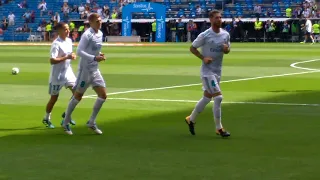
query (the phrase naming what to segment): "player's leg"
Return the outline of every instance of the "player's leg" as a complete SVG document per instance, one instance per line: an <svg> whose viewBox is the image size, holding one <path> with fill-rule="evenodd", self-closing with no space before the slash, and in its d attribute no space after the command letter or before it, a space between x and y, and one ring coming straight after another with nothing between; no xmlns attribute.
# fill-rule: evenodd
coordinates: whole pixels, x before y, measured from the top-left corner
<svg viewBox="0 0 320 180"><path fill-rule="evenodd" d="M308 38L307 31L305 34L305 38L303 42L300 43L306 43L306 42Z"/></svg>
<svg viewBox="0 0 320 180"><path fill-rule="evenodd" d="M211 94L214 101L213 108L214 119L216 128L216 133L217 135L221 135L222 137L226 137L230 136L230 133L225 130L222 125L221 120L221 106L223 98L222 93L220 87L220 77L216 76L209 76L208 79L210 83L209 85L211 86Z"/></svg>
<svg viewBox="0 0 320 180"><path fill-rule="evenodd" d="M67 77L67 81L65 85L67 89L68 88L71 91L72 95L69 101L71 101L71 100L73 97L75 90L75 88L74 88L76 84L76 78L73 72L72 71L71 67L70 69L71 69L68 74ZM63 121L62 119L61 125L62 125L66 114L64 111L62 115ZM75 121L71 119L70 124L72 125L76 125L76 122Z"/></svg>
<svg viewBox="0 0 320 180"><path fill-rule="evenodd" d="M64 118L62 126L67 134L71 135L73 134L69 125L69 124L71 121L71 117L72 113L77 105L81 100L84 93L90 84L90 77L89 73L84 71L80 71L77 79L76 84L74 87L74 92L73 96L69 102L68 106L66 110L65 118Z"/></svg>
<svg viewBox="0 0 320 180"><path fill-rule="evenodd" d="M55 104L58 99L60 90L61 90L62 86L58 84L54 84L50 83L49 86L49 90L50 98L46 106L46 113L43 119L43 124L44 124L49 128L54 128L54 126L51 122L50 120L51 118L51 113L53 108Z"/></svg>
<svg viewBox="0 0 320 180"><path fill-rule="evenodd" d="M314 39L312 34L310 33L309 32L309 36L312 42L313 45L314 43Z"/></svg>
<svg viewBox="0 0 320 180"><path fill-rule="evenodd" d="M97 127L96 122L96 118L102 106L106 100L107 96L106 91L106 87L105 82L100 72L98 71L95 76L92 84L93 88L97 95L98 96L94 105L92 113L88 122L87 121L87 126L97 134L102 134L102 131Z"/></svg>
<svg viewBox="0 0 320 180"><path fill-rule="evenodd" d="M203 91L204 91L203 96L198 102L192 112L191 115L186 117L185 120L189 127L189 130L192 135L195 135L195 131L194 128L196 121L196 117L203 111L206 106L212 99L212 97L210 91L211 91L209 83L207 79L207 77L202 77Z"/></svg>

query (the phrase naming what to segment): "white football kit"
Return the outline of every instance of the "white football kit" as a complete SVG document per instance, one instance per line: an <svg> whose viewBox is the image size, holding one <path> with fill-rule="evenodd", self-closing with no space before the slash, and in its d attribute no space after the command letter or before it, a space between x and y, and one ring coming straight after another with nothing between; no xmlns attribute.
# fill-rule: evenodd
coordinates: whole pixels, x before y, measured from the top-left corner
<svg viewBox="0 0 320 180"><path fill-rule="evenodd" d="M67 60L61 62L57 64L52 64L51 67L51 71L49 79L49 94L52 95L58 95L60 91L63 86L68 87L73 87L75 84L76 78L72 69L71 64L71 59L67 59ZM72 53L72 41L70 38L66 38L66 40L62 40L59 36L56 40L54 40L51 46L51 58L63 57L67 55Z"/></svg>
<svg viewBox="0 0 320 180"><path fill-rule="evenodd" d="M102 76L98 67L98 63L95 59L95 56L98 56L102 47L102 41L103 35L101 31L100 30L96 33L93 28L90 28L85 31L81 37L81 39L78 46L77 53L80 57L79 65L78 70L79 70L77 78L75 87L74 88L77 92L82 93L84 93L90 85L93 87L106 87L105 82Z"/></svg>
<svg viewBox="0 0 320 180"><path fill-rule="evenodd" d="M220 32L219 33L215 33L211 27L210 28L203 32L199 34L192 44L193 48L200 48L201 46L202 51L202 55L205 57L212 57L213 61L209 64L204 64L206 63L202 62L201 69L201 77L203 85L203 90L205 90L211 94L217 93L221 91L219 86L222 68L223 57L224 55L223 48L223 44L227 44L230 48L230 36L228 32L220 28Z"/></svg>

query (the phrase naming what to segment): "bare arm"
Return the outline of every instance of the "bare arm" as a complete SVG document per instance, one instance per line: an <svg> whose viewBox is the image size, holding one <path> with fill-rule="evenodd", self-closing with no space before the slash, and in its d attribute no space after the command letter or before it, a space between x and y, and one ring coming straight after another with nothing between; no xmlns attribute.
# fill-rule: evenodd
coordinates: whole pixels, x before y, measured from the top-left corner
<svg viewBox="0 0 320 180"><path fill-rule="evenodd" d="M200 53L198 49L192 46L190 46L190 52L200 59L203 60L204 56Z"/></svg>
<svg viewBox="0 0 320 180"><path fill-rule="evenodd" d="M192 46L190 48L191 53L192 53L197 57L202 60L205 64L208 64L212 62L213 60L213 58L211 57L204 57L198 50L198 49Z"/></svg>

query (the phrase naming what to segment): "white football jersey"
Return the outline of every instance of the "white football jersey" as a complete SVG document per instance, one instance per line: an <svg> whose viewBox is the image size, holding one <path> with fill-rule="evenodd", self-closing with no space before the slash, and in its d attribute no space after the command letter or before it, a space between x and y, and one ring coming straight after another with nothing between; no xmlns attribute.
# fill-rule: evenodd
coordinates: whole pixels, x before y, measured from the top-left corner
<svg viewBox="0 0 320 180"><path fill-rule="evenodd" d="M73 73L70 63L71 59L67 59L67 60L61 62L57 64L52 64L51 66L51 70L49 82L54 82L59 83L57 82L65 81L66 78L69 73ZM66 38L66 40L62 40L59 36L56 40L54 40L51 46L51 50L50 55L51 53L51 58L63 57L67 55L72 53L73 48L72 44L72 40L70 38Z"/></svg>

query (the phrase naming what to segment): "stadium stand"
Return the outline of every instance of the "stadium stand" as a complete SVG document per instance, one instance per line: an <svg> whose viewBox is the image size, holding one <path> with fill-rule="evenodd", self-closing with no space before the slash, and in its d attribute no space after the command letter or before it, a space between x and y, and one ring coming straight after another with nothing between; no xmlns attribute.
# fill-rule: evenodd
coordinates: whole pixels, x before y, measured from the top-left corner
<svg viewBox="0 0 320 180"><path fill-rule="evenodd" d="M35 32L42 21L50 22L53 16L57 11L60 15L60 19L67 22L71 19L79 19L80 17L78 10L79 4L85 4L89 2L91 7L91 12L97 11L98 7L108 6L110 10L109 18L117 18L112 15L113 9L120 9L122 3L128 3L128 0L123 1L113 0L112 1L106 0L50 0L46 1L47 11L44 12L42 17L40 17L41 12L38 6L41 0L27 0L27 8L23 7L20 7L23 1L4 0L0 0L2 5L0 11L0 17L7 17L10 12L13 12L15 16L15 25L7 28L0 37L0 40L9 41L19 41L34 40L34 37L30 37L30 31ZM154 0L153 2L163 3L167 9L166 18L177 18L181 17L190 18L207 18L208 12L214 9L218 9L222 10L224 18L229 18L241 16L243 18L253 18L257 15L254 12L254 8L257 4L261 6L261 10L260 17L272 17L277 18L286 17L286 9L291 6L292 12L297 7L302 6L303 0ZM26 32L17 32L17 30L22 29L25 24L25 19L22 17L27 10L34 11L35 15L34 21L27 23L28 28ZM150 13L133 13L133 19L143 19L154 18L154 14ZM65 2L67 2L70 9L66 17L61 8ZM118 12L118 17L121 17L121 12ZM129 2L133 2L135 0L129 0Z"/></svg>

